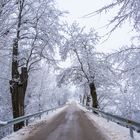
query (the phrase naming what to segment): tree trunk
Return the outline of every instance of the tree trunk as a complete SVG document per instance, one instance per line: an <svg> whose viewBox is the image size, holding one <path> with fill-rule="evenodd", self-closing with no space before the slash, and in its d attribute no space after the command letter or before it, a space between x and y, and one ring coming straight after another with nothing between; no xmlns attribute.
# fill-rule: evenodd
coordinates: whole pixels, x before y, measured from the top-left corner
<svg viewBox="0 0 140 140"><path fill-rule="evenodd" d="M12 104L13 114L13 118L15 118L19 117L19 92L18 88L19 78L18 63L18 41L19 40L15 39L13 44L13 48L12 61L12 80L10 80L10 88L12 99ZM19 129L19 125L17 124L15 125L14 126L14 131L17 131Z"/></svg>
<svg viewBox="0 0 140 140"><path fill-rule="evenodd" d="M96 88L94 83L92 83L89 85L90 89L90 94L92 98L92 107L97 108L98 108L98 104L97 97Z"/></svg>
<svg viewBox="0 0 140 140"><path fill-rule="evenodd" d="M87 95L86 98L86 106L90 106L91 99L90 95Z"/></svg>
<svg viewBox="0 0 140 140"><path fill-rule="evenodd" d="M12 97L12 102L13 114L13 118L18 118L16 117L24 116L24 102L26 90L27 86L28 78L27 68L26 67L22 67L24 68L21 68L21 73L19 78L20 78L18 82L16 82L13 80L10 81L10 89ZM23 127L24 126L24 122L20 122L20 123L14 125L14 131L16 131Z"/></svg>
<svg viewBox="0 0 140 140"><path fill-rule="evenodd" d="M19 78L20 74L19 76L18 65L18 41L19 40L15 39L13 44L13 48L12 61L12 80L10 80L10 88L12 99L12 104L13 114L13 118L16 118L20 116L19 113L19 104L20 100L19 99L19 87L18 89L19 83L20 78L19 80ZM22 127L18 124L15 124L14 127L14 131L16 131L20 129Z"/></svg>
<svg viewBox="0 0 140 140"><path fill-rule="evenodd" d="M28 78L27 68L26 67L22 67L21 70L20 78L20 82L18 86L19 96L19 116L24 116L24 103L26 90L27 86ZM24 126L24 122L20 122L22 123L19 123L20 128L22 128Z"/></svg>
<svg viewBox="0 0 140 140"><path fill-rule="evenodd" d="M21 70L21 74L19 74L18 67L18 40L16 39L15 38L13 46L12 63L12 80L10 80L10 89L12 100L13 117L14 118L16 118L24 115L24 102L25 94L27 86L28 76L27 68L26 67L22 67ZM24 122L20 122L22 123L15 124L14 127L14 131L16 131L23 127L24 126Z"/></svg>
<svg viewBox="0 0 140 140"><path fill-rule="evenodd" d="M12 80L10 80L10 90L12 98L12 104L13 114L13 118L16 118L24 115L24 101L25 95L27 84L28 76L27 72L27 68L21 68L21 74L19 74L19 72L18 67L19 69L18 60L18 52L19 48L18 44L20 39L20 32L22 16L22 12L24 7L24 0L21 0L17 3L19 7L19 12L17 24L17 28L16 39L15 37L13 45L12 60ZM16 131L23 127L24 126L24 122L20 122L22 123L15 124L14 127L14 131Z"/></svg>

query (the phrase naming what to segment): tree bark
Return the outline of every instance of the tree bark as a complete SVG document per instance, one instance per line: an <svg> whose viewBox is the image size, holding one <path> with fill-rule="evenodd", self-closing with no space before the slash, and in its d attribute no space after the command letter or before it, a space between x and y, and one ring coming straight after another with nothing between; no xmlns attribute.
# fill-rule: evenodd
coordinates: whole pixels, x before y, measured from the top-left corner
<svg viewBox="0 0 140 140"><path fill-rule="evenodd" d="M28 81L28 76L27 69L26 67L22 67L21 69L21 73L19 78L18 76L19 81L15 82L15 80L10 80L10 88L12 99L13 117L14 118L18 118L16 117L24 116L24 102L26 90ZM14 131L16 131L23 127L24 126L24 122L21 122L14 125Z"/></svg>
<svg viewBox="0 0 140 140"><path fill-rule="evenodd" d="M27 68L26 67L22 67L21 70L20 78L20 82L18 86L19 96L19 116L24 116L25 112L24 114L24 103L26 90L28 81L28 77ZM24 122L20 122L22 123L19 123L20 128L22 128L24 126Z"/></svg>
<svg viewBox="0 0 140 140"><path fill-rule="evenodd" d="M12 80L10 80L10 89L12 100L13 118L16 118L24 115L24 101L27 84L28 78L27 68L22 67L21 70L21 74L19 73L18 54L19 49L20 31L22 17L22 13L24 6L24 0L21 0L17 3L19 7L19 12L17 24L17 29L16 38L14 40L13 44L12 61ZM24 126L24 122L20 122L22 123L15 124L14 127L14 131L16 131L23 127Z"/></svg>
<svg viewBox="0 0 140 140"><path fill-rule="evenodd" d="M94 83L90 83L89 88L90 86L90 94L92 98L92 107L97 108L98 108L98 102L97 97L96 88Z"/></svg>
<svg viewBox="0 0 140 140"><path fill-rule="evenodd" d="M19 116L19 95L18 86L19 78L18 63L18 41L19 40L15 39L13 44L13 48L12 61L12 80L10 80L10 88L12 100L13 117L14 118L20 117ZM18 124L14 125L14 131L18 130L19 128Z"/></svg>
<svg viewBox="0 0 140 140"><path fill-rule="evenodd" d="M18 67L18 41L16 40L14 40L13 48L12 67L12 80L10 80L10 89L12 100L13 117L14 118L16 118L24 115L24 102L25 94L27 86L28 76L27 68L26 67L22 67L21 70L21 74L19 74ZM16 131L23 127L24 126L24 122L20 122L22 123L15 124L14 127L14 131Z"/></svg>

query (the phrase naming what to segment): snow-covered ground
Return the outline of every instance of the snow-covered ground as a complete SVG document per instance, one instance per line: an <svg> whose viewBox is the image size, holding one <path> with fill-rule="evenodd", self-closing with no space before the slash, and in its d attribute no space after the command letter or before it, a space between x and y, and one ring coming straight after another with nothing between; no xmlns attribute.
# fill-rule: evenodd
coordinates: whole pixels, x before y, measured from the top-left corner
<svg viewBox="0 0 140 140"><path fill-rule="evenodd" d="M108 138L108 140L136 140L140 140L140 133L138 133L134 131L134 139L131 138L130 136L129 129L119 125L113 122L109 121L109 122L105 119L101 117L99 117L90 112L83 107L79 105L78 105L80 108L86 112L86 114L88 117L93 123L94 124L96 123L97 125L101 130Z"/></svg>
<svg viewBox="0 0 140 140"><path fill-rule="evenodd" d="M34 120L36 121L30 124L26 127L23 128L18 131L11 134L1 139L2 140L25 140L29 135L33 135L30 133L34 132L34 133L38 130L37 127L38 125L42 124L42 123L47 121L48 122L52 120L50 119L52 119L56 116L63 111L64 111L64 110L67 106L67 105L63 107L58 109L57 110L52 112L50 110L50 112L47 116L45 115L40 118L42 119Z"/></svg>

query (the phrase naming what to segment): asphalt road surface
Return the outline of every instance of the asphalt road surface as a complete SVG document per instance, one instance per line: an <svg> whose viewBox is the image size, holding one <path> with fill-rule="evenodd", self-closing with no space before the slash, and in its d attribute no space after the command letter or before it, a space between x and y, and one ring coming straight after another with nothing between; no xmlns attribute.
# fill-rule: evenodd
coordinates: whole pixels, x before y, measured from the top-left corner
<svg viewBox="0 0 140 140"><path fill-rule="evenodd" d="M47 123L47 120L46 123L42 122L42 123L38 125L38 131L37 131L28 137L26 140L107 140L103 134L101 132L96 125L97 124L93 125L93 124L88 118L83 110L82 110L78 107L76 105L72 104L73 105L70 105L62 112L54 117L53 118L52 120Z"/></svg>

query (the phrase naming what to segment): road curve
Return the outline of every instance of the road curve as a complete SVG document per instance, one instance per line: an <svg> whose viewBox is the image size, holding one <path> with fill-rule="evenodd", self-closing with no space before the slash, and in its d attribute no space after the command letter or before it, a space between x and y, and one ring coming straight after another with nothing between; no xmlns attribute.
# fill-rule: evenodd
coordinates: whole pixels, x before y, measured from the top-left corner
<svg viewBox="0 0 140 140"><path fill-rule="evenodd" d="M105 137L97 127L98 126L93 125L93 123L89 120L84 111L83 111L76 106L77 105L71 104L73 105L68 106L65 110L56 116L48 123L42 123L42 124L38 126L38 131L32 135L31 135L25 140L106 140Z"/></svg>

